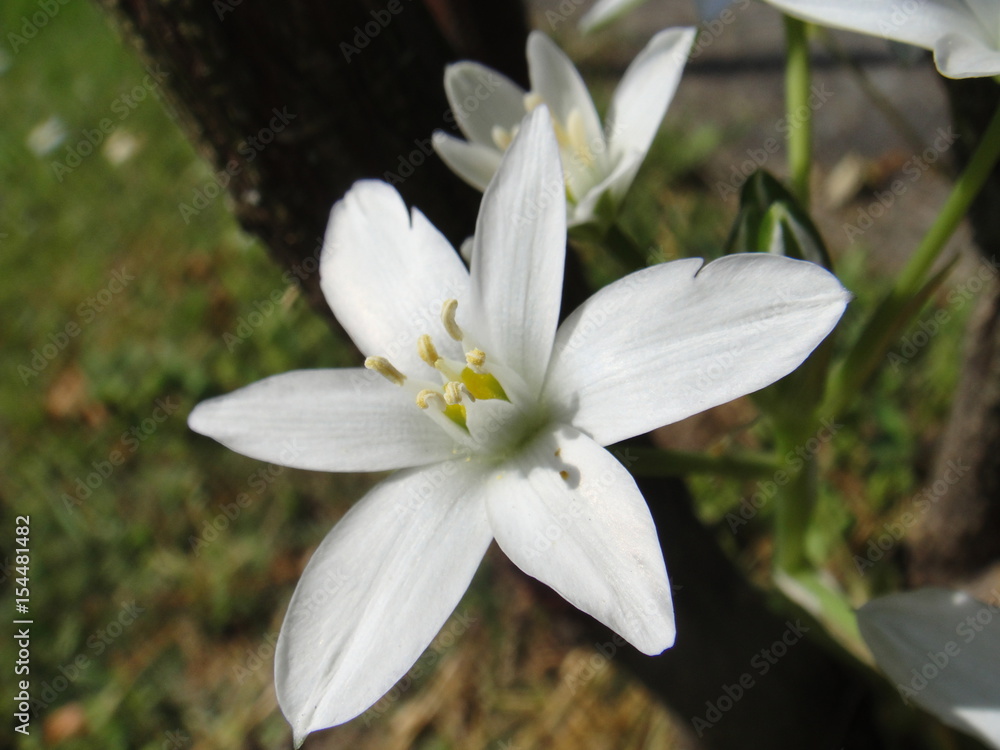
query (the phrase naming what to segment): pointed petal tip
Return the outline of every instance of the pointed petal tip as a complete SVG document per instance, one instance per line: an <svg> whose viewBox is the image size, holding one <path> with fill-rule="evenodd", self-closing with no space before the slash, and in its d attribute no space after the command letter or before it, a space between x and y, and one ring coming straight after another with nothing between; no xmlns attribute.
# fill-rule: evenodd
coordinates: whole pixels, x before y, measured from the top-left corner
<svg viewBox="0 0 1000 750"><path fill-rule="evenodd" d="M187 417L187 426L194 432L207 437L214 437L213 432L217 426L214 417L216 410L217 397L203 401L195 405Z"/></svg>
<svg viewBox="0 0 1000 750"><path fill-rule="evenodd" d="M654 633L650 633L648 640L644 640L639 643L633 643L633 646L642 653L648 656L658 656L675 645L676 639L676 631L675 624L672 618L668 623L664 623L661 632Z"/></svg>

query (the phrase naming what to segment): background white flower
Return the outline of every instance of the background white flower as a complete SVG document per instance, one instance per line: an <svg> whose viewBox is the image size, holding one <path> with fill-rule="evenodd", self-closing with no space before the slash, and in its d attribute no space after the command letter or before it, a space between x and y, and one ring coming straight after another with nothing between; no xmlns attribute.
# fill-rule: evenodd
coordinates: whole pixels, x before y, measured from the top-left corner
<svg viewBox="0 0 1000 750"><path fill-rule="evenodd" d="M764 0L783 12L803 20L901 42L924 48L933 52L936 66L943 75L953 78L983 77L1000 74L1000 4L995 0L910 0L904 3L897 0Z"/></svg>
<svg viewBox="0 0 1000 750"><path fill-rule="evenodd" d="M525 121L483 197L470 272L440 233L384 182L359 182L333 209L321 259L321 285L338 319L367 358L368 369L301 371L279 375L199 405L189 417L191 427L246 455L302 468L331 471L400 470L370 491L338 523L314 554L292 598L275 654L278 699L299 743L310 732L346 721L366 710L406 673L456 607L493 538L514 563L651 655L674 643L674 621L668 579L652 517L631 475L602 446L648 431L769 384L794 369L837 323L848 296L834 277L814 264L763 254L731 255L705 266L696 258L650 267L603 288L558 326L567 219L561 189L553 197L545 187L561 177L559 151L545 106Z"/></svg>
<svg viewBox="0 0 1000 750"><path fill-rule="evenodd" d="M991 606L964 593L938 588L926 588L873 599L858 611L859 628L876 661L906 700L911 700L952 726L976 736L991 747L1000 748L1000 606Z"/></svg>
<svg viewBox="0 0 1000 750"><path fill-rule="evenodd" d="M544 34L534 30L528 38L527 55L532 92L528 93L500 73L473 62L460 62L446 68L445 90L458 124L467 142L437 130L433 136L433 147L449 167L467 183L484 191L527 111L543 103L548 106L561 151L570 226L596 221L598 208L603 198L609 202L612 210L621 202L643 161L676 90L694 38L694 29L667 29L654 36L629 67L616 90L603 129L598 114L581 76L567 56Z"/></svg>

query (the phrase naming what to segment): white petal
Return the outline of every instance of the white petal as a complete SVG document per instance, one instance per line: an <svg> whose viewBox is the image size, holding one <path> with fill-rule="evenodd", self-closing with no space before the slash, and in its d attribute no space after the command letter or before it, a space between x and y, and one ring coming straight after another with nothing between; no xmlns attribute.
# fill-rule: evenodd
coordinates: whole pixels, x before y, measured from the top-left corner
<svg viewBox="0 0 1000 750"><path fill-rule="evenodd" d="M990 25L991 15L980 0L926 0L908 5L889 0L769 0L770 4L787 13L804 20L894 40L933 50L938 69L944 75L955 78L988 76L1000 73L1000 29L996 24Z"/></svg>
<svg viewBox="0 0 1000 750"><path fill-rule="evenodd" d="M432 136L433 147L439 156L451 170L469 185L483 192L500 164L501 154L500 150L477 143L464 141L437 130Z"/></svg>
<svg viewBox="0 0 1000 750"><path fill-rule="evenodd" d="M670 588L655 528L648 509L631 475L612 455L575 429L563 427L555 434L545 433L515 458L500 466L486 486L487 507L493 532L501 548L522 570L550 586L568 601L616 631L639 650L653 656L674 644L675 630Z"/></svg>
<svg viewBox="0 0 1000 750"><path fill-rule="evenodd" d="M416 406L410 394L371 371L361 368L333 370L301 370L270 377L234 392L198 404L187 419L192 430L215 439L238 453L280 465L303 469L334 472L379 471L418 466L451 458L456 444Z"/></svg>
<svg viewBox="0 0 1000 750"><path fill-rule="evenodd" d="M476 330L488 359L493 356L520 375L534 395L538 393L547 366L558 321L565 255L566 231L566 211L565 192L557 145L546 107L540 106L525 119L519 132L504 157L493 181L485 192L477 222L472 257L471 275L474 292Z"/></svg>
<svg viewBox="0 0 1000 750"><path fill-rule="evenodd" d="M543 33L535 30L528 37L527 54L532 93L537 93L551 110L551 114L565 127L569 120L571 112L576 111L581 117L587 143L603 143L604 138L599 117L591 97L582 78L570 59L556 44Z"/></svg>
<svg viewBox="0 0 1000 750"><path fill-rule="evenodd" d="M471 465L456 461L396 474L375 487L345 515L317 549L294 592L277 644L275 662L278 703L293 729L297 746L308 733L350 720L370 707L407 672L441 628L464 594L492 538L481 494L482 474Z"/></svg>
<svg viewBox="0 0 1000 750"><path fill-rule="evenodd" d="M582 305L560 326L542 398L555 406L554 419L571 423L604 446L679 420L768 385L795 369L834 327L844 311L849 296L834 276L815 264L758 253L727 256L702 267L701 259L687 259L657 265L629 275L601 290Z"/></svg>
<svg viewBox="0 0 1000 750"><path fill-rule="evenodd" d="M469 62L459 62L446 67L444 82L445 92L459 128L472 142L497 148L493 141L493 128L497 126L509 131L517 126L525 115L524 97L525 90L500 73L477 63Z"/></svg>
<svg viewBox="0 0 1000 750"><path fill-rule="evenodd" d="M911 699L949 725L970 733L994 748L1000 748L1000 606L991 606L962 593L936 588L928 588L876 598L857 611L859 628L877 663L905 698Z"/></svg>
<svg viewBox="0 0 1000 750"><path fill-rule="evenodd" d="M417 338L424 333L431 334L442 356L462 357L461 349L446 336L440 322L441 305L449 298L465 301L469 286L468 274L459 256L439 231L415 208L410 215L399 193L388 184L378 181L360 181L333 207L321 257L320 272L323 292L337 319L366 356L385 356L403 373L425 377L432 372L419 358L416 347Z"/></svg>
<svg viewBox="0 0 1000 750"><path fill-rule="evenodd" d="M642 4L646 0L598 0L585 14L578 23L581 33L588 33L609 23L621 15Z"/></svg>
<svg viewBox="0 0 1000 750"><path fill-rule="evenodd" d="M621 176L615 187L615 197L619 200L631 183L650 146L677 88L696 33L694 28L665 29L655 35L630 65L614 94L606 121L606 135L613 164L627 155L640 155L633 169Z"/></svg>
<svg viewBox="0 0 1000 750"><path fill-rule="evenodd" d="M620 202L631 183L642 162L645 154L634 153L625 155L603 179L591 188L574 204L570 204L569 225L575 226L593 221L598 218L596 214L596 208L605 192L611 192L616 205Z"/></svg>

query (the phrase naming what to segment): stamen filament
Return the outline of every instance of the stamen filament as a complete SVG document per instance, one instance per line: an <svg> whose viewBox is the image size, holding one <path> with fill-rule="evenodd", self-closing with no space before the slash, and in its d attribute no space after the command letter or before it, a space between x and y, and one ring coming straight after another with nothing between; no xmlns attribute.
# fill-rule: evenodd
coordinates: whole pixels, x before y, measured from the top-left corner
<svg viewBox="0 0 1000 750"><path fill-rule="evenodd" d="M434 364L435 369L442 373L448 380L460 380L461 378L460 372L455 368L452 362L443 358L439 358Z"/></svg>
<svg viewBox="0 0 1000 750"><path fill-rule="evenodd" d="M424 389L419 392L416 397L416 403L418 407L425 410L429 408L433 408L438 411L444 412L447 406L444 399L440 393L429 389Z"/></svg>

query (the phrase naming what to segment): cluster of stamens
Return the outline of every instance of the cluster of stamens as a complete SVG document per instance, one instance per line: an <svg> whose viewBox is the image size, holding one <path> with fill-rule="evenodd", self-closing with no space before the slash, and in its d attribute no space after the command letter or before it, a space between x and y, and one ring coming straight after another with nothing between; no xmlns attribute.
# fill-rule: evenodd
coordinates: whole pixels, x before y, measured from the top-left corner
<svg viewBox="0 0 1000 750"><path fill-rule="evenodd" d="M464 430L468 431L465 402L473 403L478 399L498 399L509 401L506 393L494 375L486 370L486 353L469 342L465 334L456 321L457 300L449 299L443 304L441 314L442 325L449 336L466 347L465 364L444 358L439 355L430 335L424 334L417 339L417 352L422 360L440 373L444 382L440 389L422 388L415 393L415 402L419 408L440 413ZM384 357L375 356L366 358L365 365L396 385L405 386L408 378Z"/></svg>
<svg viewBox="0 0 1000 750"><path fill-rule="evenodd" d="M579 110L574 108L569 113L565 123L560 122L553 113L551 119L557 140L562 149L575 157L583 167L591 167L594 162L594 156L588 141L583 118ZM518 131L518 125L513 126L510 130L494 125L491 131L491 136L494 143L500 150L506 151ZM529 92L524 95L524 105L526 112L531 112L544 101L537 92Z"/></svg>

